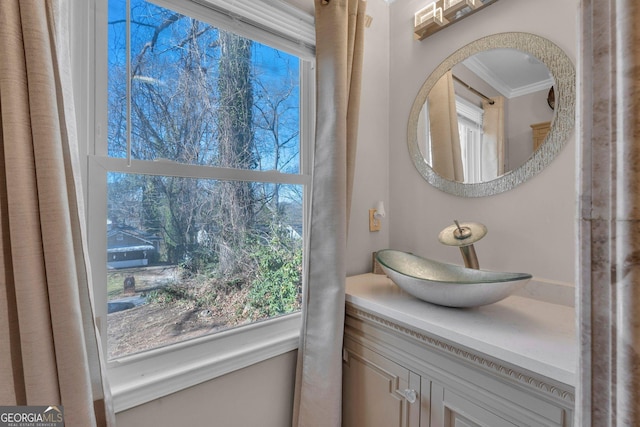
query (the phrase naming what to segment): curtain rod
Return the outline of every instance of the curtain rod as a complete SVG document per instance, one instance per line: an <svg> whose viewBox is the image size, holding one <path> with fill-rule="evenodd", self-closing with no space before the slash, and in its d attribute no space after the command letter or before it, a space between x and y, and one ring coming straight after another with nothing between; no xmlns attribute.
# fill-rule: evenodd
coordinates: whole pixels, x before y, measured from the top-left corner
<svg viewBox="0 0 640 427"><path fill-rule="evenodd" d="M452 74L454 80L463 85L467 89L478 96L489 102L490 105L492 105L496 102L490 98L485 95L472 87L462 80L456 76Z"/></svg>

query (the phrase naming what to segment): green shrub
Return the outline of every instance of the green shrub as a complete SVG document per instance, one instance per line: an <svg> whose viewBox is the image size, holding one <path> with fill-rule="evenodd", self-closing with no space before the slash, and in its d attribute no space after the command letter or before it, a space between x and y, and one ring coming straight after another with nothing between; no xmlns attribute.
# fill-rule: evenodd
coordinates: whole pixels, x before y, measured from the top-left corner
<svg viewBox="0 0 640 427"><path fill-rule="evenodd" d="M188 290L184 288L174 284L163 288L153 290L147 294L147 300L152 303L163 304L172 304L172 303L188 301L192 298Z"/></svg>
<svg viewBox="0 0 640 427"><path fill-rule="evenodd" d="M300 302L302 263L302 248L298 242L286 242L277 237L273 237L268 245L259 246L256 250L254 255L258 264L257 278L253 281L249 296L249 302L254 318L265 318L293 312L300 308Z"/></svg>

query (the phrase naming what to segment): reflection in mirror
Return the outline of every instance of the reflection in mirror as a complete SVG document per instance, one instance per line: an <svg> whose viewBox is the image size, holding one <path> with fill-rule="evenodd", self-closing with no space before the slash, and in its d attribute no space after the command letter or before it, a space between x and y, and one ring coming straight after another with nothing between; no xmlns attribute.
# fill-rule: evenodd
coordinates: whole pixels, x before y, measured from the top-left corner
<svg viewBox="0 0 640 427"><path fill-rule="evenodd" d="M546 65L530 54L514 49L493 49L475 54L455 66L438 80L429 93L420 113L418 124L418 144L425 161L442 177L464 183L477 183L490 181L524 164L546 136L553 118L553 111L546 100L554 79Z"/></svg>
<svg viewBox="0 0 640 427"><path fill-rule="evenodd" d="M573 131L575 104L575 70L571 61L559 47L548 40L528 33L501 33L482 38L456 51L434 70L424 83L415 100L409 117L408 134L409 151L415 166L427 181L442 191L465 197L481 197L507 191L537 174L553 160Z"/></svg>

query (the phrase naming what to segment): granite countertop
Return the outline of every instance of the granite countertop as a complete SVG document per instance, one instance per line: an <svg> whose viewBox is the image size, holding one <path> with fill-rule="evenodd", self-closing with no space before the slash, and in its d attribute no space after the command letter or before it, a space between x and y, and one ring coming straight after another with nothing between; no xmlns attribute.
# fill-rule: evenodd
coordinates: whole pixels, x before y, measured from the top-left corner
<svg viewBox="0 0 640 427"><path fill-rule="evenodd" d="M511 296L499 302L481 307L464 309L443 307L421 301L405 293L384 275L364 274L347 278L346 285L346 301L356 307L382 316L412 330L442 338L574 387L577 381L577 339L575 327L575 311L573 307L546 302L520 296Z"/></svg>

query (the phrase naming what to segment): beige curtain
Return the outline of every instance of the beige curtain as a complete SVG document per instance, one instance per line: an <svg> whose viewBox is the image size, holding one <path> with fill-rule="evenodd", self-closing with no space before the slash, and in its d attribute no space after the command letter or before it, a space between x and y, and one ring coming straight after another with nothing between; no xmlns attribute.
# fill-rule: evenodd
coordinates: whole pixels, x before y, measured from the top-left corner
<svg viewBox="0 0 640 427"><path fill-rule="evenodd" d="M431 139L431 165L435 172L444 178L460 182L464 181L464 176L458 127L458 123L452 72L448 71L436 83L429 93L428 98L429 119Z"/></svg>
<svg viewBox="0 0 640 427"><path fill-rule="evenodd" d="M346 268L345 264L346 238L354 170L363 46L363 28L365 4L364 0L315 0L316 20L316 60L317 94L316 138L314 160L312 205L308 241L308 262L303 304L303 324L299 350L293 420L293 426L308 426L337 427L341 425L342 347L344 313Z"/></svg>
<svg viewBox="0 0 640 427"><path fill-rule="evenodd" d="M484 112L483 121L482 153L481 172L481 179L483 183L494 179L504 174L504 165L505 161L504 156L505 151L504 136L504 97L498 96L491 98L493 104L486 100L482 103Z"/></svg>
<svg viewBox="0 0 640 427"><path fill-rule="evenodd" d="M80 182L78 174L79 163L72 101L67 29L68 5L65 0L1 0L0 6L0 240L2 247L0 265L0 405L63 405L66 427L81 427L115 425L102 375L102 368L90 301L89 274L86 262Z"/></svg>

